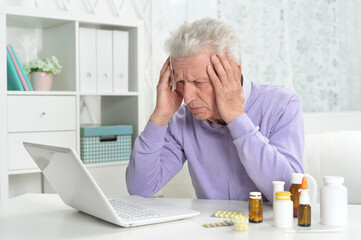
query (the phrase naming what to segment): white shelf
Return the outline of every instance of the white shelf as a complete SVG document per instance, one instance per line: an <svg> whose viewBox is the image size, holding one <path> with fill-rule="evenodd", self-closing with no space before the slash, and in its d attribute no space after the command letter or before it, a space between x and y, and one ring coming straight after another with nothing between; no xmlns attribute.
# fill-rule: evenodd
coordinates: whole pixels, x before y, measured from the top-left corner
<svg viewBox="0 0 361 240"><path fill-rule="evenodd" d="M20 26L23 28L37 28L44 29L63 24L67 23L70 21L64 20L60 20L49 18L42 18L36 17L22 16L9 14L7 19L9 28L10 27L15 27Z"/></svg>
<svg viewBox="0 0 361 240"><path fill-rule="evenodd" d="M29 95L30 96L75 96L76 94L75 92L71 91L8 91L8 96L25 96Z"/></svg>
<svg viewBox="0 0 361 240"><path fill-rule="evenodd" d="M39 173L41 172L40 169L25 169L23 170L10 170L8 171L8 175L15 175L24 174Z"/></svg>
<svg viewBox="0 0 361 240"><path fill-rule="evenodd" d="M83 92L63 91L8 91L7 94L9 96L25 96L29 95L30 96L74 96L78 94L78 95L83 96L139 96L138 92L121 92L117 93L111 92Z"/></svg>
<svg viewBox="0 0 361 240"><path fill-rule="evenodd" d="M109 17L99 16L95 17L87 14L70 14L66 12L50 11L43 9L30 9L22 8L14 6L8 6L5 8L0 9L0 13L3 13L8 15L12 15L17 19L13 19L16 23L27 24L34 27L34 24L40 24L36 18L50 19L45 21L41 21L42 26L46 27L51 26L55 26L53 25L59 22L55 20L64 21L76 21L94 24L100 26L104 24L109 25L118 26L122 26L130 28L134 27L138 27L142 25L142 21L140 20L124 18L114 17ZM27 22L29 18L34 18L34 20L30 20L31 25Z"/></svg>
<svg viewBox="0 0 361 240"><path fill-rule="evenodd" d="M115 166L119 166L128 165L129 161L118 161L114 162L109 162L101 163L87 164L83 164L88 168L93 168L104 167Z"/></svg>
<svg viewBox="0 0 361 240"><path fill-rule="evenodd" d="M80 92L79 95L84 96L138 96L138 92L121 92L117 93L111 92Z"/></svg>

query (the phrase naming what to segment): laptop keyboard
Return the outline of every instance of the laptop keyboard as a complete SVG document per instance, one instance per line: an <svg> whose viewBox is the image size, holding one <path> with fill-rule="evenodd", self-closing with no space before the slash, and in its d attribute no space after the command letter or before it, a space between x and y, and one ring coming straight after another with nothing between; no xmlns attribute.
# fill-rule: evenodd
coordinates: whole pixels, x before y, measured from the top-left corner
<svg viewBox="0 0 361 240"><path fill-rule="evenodd" d="M132 203L127 202L117 199L109 199L109 201L113 208L116 212L119 217L123 219L130 220L147 219L164 215L162 212L139 205Z"/></svg>

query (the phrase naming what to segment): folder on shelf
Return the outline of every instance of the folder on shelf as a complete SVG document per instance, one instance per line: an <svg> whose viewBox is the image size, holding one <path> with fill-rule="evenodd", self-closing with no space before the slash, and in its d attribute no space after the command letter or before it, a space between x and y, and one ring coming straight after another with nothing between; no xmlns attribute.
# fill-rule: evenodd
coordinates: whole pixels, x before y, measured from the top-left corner
<svg viewBox="0 0 361 240"><path fill-rule="evenodd" d="M25 91L29 91L29 88L23 76L22 75L21 71L15 58L13 53L10 48L8 44L7 46L7 49L9 53L14 66L20 80L23 87Z"/></svg>
<svg viewBox="0 0 361 240"><path fill-rule="evenodd" d="M112 92L113 88L112 65L112 31L110 30L96 29L96 49L97 83L97 92Z"/></svg>
<svg viewBox="0 0 361 240"><path fill-rule="evenodd" d="M14 57L18 65L22 75L25 80L27 87L28 85L29 91L33 91L33 89L29 80L27 77L27 76L23 68L21 63L17 57L17 55L16 55L14 50L11 44L9 44L10 50L11 50ZM20 78L20 75L19 76Z"/></svg>
<svg viewBox="0 0 361 240"><path fill-rule="evenodd" d="M8 90L13 91L24 91L24 89L13 63L10 55L8 49L7 50L7 78Z"/></svg>
<svg viewBox="0 0 361 240"><path fill-rule="evenodd" d="M97 74L96 53L96 30L92 28L88 28L80 27L79 30L79 52L80 62L79 60L80 66L80 91L85 92L97 92L97 79L96 72Z"/></svg>
<svg viewBox="0 0 361 240"><path fill-rule="evenodd" d="M129 53L129 33L126 31L122 31L114 30L113 33L113 92L128 92L128 83Z"/></svg>

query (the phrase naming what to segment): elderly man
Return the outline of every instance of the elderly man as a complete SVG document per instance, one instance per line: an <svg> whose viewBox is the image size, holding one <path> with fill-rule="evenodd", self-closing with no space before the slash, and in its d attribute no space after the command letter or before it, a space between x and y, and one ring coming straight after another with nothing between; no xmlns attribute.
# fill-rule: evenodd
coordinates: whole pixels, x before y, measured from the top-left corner
<svg viewBox="0 0 361 240"><path fill-rule="evenodd" d="M143 132L136 140L126 176L128 190L130 194L150 196L160 190L182 167L187 159L190 174L197 198L247 200L250 191L260 191L268 200L273 201L272 180L281 180L286 182L286 189L290 186L290 173L304 171L302 162L304 143L303 120L300 101L296 95L289 90L276 86L255 84L243 77L240 62L240 41L234 29L217 20L206 18L189 24L185 23L174 33L166 43L170 56L166 61L160 73L160 77L157 87L157 101L155 109Z"/></svg>

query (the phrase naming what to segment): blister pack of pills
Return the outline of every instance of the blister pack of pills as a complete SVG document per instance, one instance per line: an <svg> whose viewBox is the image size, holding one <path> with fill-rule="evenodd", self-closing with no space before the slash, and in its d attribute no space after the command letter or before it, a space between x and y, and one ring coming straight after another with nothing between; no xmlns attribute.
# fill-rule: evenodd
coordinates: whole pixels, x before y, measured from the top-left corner
<svg viewBox="0 0 361 240"><path fill-rule="evenodd" d="M211 215L211 217L220 218L227 218L227 220L223 222L209 223L204 224L203 226L207 228L217 227L226 226L234 226L234 230L239 232L243 232L248 230L248 217L244 216L242 212L232 211L228 211L218 210Z"/></svg>
<svg viewBox="0 0 361 240"><path fill-rule="evenodd" d="M232 226L234 224L230 221L223 221L225 222L222 222L208 223L202 225L207 228L218 227L228 226Z"/></svg>
<svg viewBox="0 0 361 240"><path fill-rule="evenodd" d="M242 212L230 211L225 211L219 210L217 211L211 215L212 217L223 218L233 218L239 215L243 215L243 213Z"/></svg>

